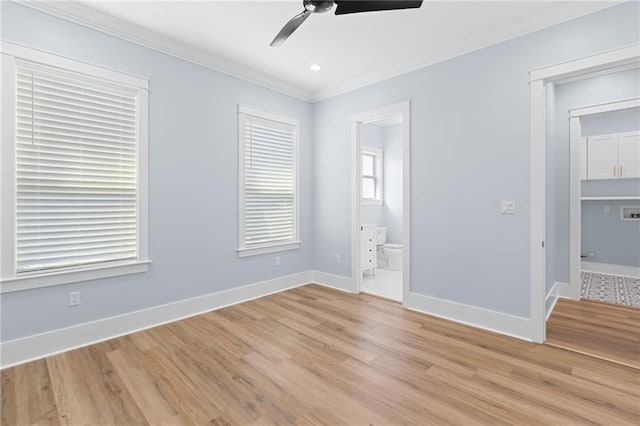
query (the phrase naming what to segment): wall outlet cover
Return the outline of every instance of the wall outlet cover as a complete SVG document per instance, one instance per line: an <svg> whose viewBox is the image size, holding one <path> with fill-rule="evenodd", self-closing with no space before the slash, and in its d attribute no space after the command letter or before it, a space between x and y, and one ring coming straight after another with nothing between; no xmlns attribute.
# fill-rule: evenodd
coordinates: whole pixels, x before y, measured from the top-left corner
<svg viewBox="0 0 640 426"><path fill-rule="evenodd" d="M502 201L501 204L501 214L515 214L516 210L516 205L515 201Z"/></svg>
<svg viewBox="0 0 640 426"><path fill-rule="evenodd" d="M80 304L80 292L78 291L74 291L76 292L70 292L69 295L69 306L76 306Z"/></svg>

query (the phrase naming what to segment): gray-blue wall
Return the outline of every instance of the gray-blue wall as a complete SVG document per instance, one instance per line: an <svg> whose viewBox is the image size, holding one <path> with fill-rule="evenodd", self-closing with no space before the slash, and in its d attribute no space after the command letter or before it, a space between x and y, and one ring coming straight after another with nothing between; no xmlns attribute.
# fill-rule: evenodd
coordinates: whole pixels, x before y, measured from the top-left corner
<svg viewBox="0 0 640 426"><path fill-rule="evenodd" d="M546 248L547 276L547 291L556 282L569 282L569 131L568 110L576 108L640 97L640 71L636 69L559 85L547 88L547 170L546 201L547 212L546 223L547 227ZM637 110L598 115L581 119L581 132L583 136L616 132L629 131L638 129ZM582 181L583 195L636 195L625 192L635 184L639 179L626 179L609 184L599 181Z"/></svg>
<svg viewBox="0 0 640 426"><path fill-rule="evenodd" d="M142 76L150 79L149 219L150 271L146 273L20 292L1 294L1 337L3 341L141 309L311 269L313 212L312 105L264 88L51 16L11 2L2 1L2 38L29 46ZM281 257L281 267L274 266L275 254L239 259L236 254L238 213L237 162L237 104L242 104L300 119L300 197L302 246L300 250L276 253ZM68 291L81 290L81 306L68 308Z"/></svg>
<svg viewBox="0 0 640 426"><path fill-rule="evenodd" d="M350 193L348 185L350 165L350 120L353 113L408 99L411 103L411 291L417 293L529 318L530 304L529 77L531 69L625 45L640 40L637 16L640 12L640 3L629 2L543 30L319 102L314 107L314 138L316 233L314 254L316 269L345 276L350 276ZM517 215L500 215L500 200L514 200L517 204ZM337 265L333 259L338 252L344 261Z"/></svg>
<svg viewBox="0 0 640 426"><path fill-rule="evenodd" d="M617 201L609 200L607 201L582 201L581 224L581 254L586 256L590 252L595 252L595 257L584 259L593 262L599 262L618 265L640 267L640 220L620 220L620 206L640 206L640 200L631 200ZM605 211L605 205L609 211Z"/></svg>
<svg viewBox="0 0 640 426"><path fill-rule="evenodd" d="M350 123L352 113L407 99L412 101L411 149L412 291L524 317L529 317L529 100L528 71L534 68L639 41L637 21L640 4L630 2L311 105L278 93L12 3L2 2L2 38L26 45L150 78L150 255L153 262L149 273L1 295L2 341L157 305L313 268L345 276L350 275ZM236 107L238 102L301 119L301 250L281 253L282 266L275 268L272 255L238 259L235 251L237 244L237 161ZM517 215L499 215L500 200L516 200ZM68 309L67 294L73 290L82 291L82 305ZM343 263L335 264L335 254L341 254Z"/></svg>

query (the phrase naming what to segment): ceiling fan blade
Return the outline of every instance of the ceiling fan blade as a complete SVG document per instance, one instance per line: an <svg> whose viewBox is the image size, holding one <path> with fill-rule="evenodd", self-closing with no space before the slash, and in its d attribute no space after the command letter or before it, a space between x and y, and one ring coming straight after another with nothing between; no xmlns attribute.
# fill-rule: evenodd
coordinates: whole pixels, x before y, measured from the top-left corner
<svg viewBox="0 0 640 426"><path fill-rule="evenodd" d="M281 30L270 44L271 47L277 47L281 45L313 12L306 10L293 17Z"/></svg>
<svg viewBox="0 0 640 426"><path fill-rule="evenodd" d="M335 0L337 7L335 13L337 15L355 13L375 11L396 10L398 9L421 8L422 0L413 1L397 0Z"/></svg>

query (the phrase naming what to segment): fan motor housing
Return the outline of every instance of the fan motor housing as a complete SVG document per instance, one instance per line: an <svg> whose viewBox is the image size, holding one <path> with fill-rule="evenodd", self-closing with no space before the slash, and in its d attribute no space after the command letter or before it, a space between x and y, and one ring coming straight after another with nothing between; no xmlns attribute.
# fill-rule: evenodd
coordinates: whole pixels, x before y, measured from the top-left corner
<svg viewBox="0 0 640 426"><path fill-rule="evenodd" d="M332 9L334 2L325 0L304 0L303 3L305 9L314 13L323 13L328 11Z"/></svg>

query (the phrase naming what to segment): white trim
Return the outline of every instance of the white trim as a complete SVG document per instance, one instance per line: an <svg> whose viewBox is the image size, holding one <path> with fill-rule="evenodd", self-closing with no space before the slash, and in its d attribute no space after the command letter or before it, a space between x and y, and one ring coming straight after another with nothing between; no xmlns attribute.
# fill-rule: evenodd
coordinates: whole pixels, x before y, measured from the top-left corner
<svg viewBox="0 0 640 426"><path fill-rule="evenodd" d="M16 194L16 148L15 144L16 124L16 109L15 105L16 93L16 61L14 56L0 55L0 119L2 124L0 128L0 183L0 254L0 282L15 277L17 261L15 245L16 239L16 210L15 206Z"/></svg>
<svg viewBox="0 0 640 426"><path fill-rule="evenodd" d="M238 104L238 111L238 208L238 243L237 254L239 258L272 253L289 250L299 249L301 245L300 236L300 161L299 139L300 135L300 123L298 119L279 115L255 108ZM294 186L294 232L293 241L288 241L264 244L259 246L245 247L245 159L246 149L245 128L247 117L262 120L266 120L293 129L293 164Z"/></svg>
<svg viewBox="0 0 640 426"><path fill-rule="evenodd" d="M279 244L275 244L267 245L259 247L245 248L238 248L237 250L239 258L272 253L291 250L298 249L302 246L300 241L298 241Z"/></svg>
<svg viewBox="0 0 640 426"><path fill-rule="evenodd" d="M569 126L570 136L569 141L570 145L569 184L570 189L569 194L569 286L564 296L577 301L580 297L580 271L581 237L581 202L580 198L581 192L580 166L581 156L581 146L582 142L580 117L571 117L569 120Z"/></svg>
<svg viewBox="0 0 640 426"><path fill-rule="evenodd" d="M640 278L640 267L636 267L623 265L610 264L597 262L581 261L581 270L585 272L591 272L604 274L615 275L623 276L633 278Z"/></svg>
<svg viewBox="0 0 640 426"><path fill-rule="evenodd" d="M613 72L621 67L630 67L633 63L640 67L640 42L630 45L540 68L530 71L530 189L531 226L530 247L530 268L531 314L532 338L534 342L542 343L545 339L545 299L546 273L545 250L540 245L545 240L546 228L545 223L546 171L545 147L546 143L545 126L545 83L564 80L583 76L602 75L608 70Z"/></svg>
<svg viewBox="0 0 640 426"><path fill-rule="evenodd" d="M150 30L141 27L93 9L89 6L77 2L18 0L17 3L43 12L119 38L142 46L233 77L309 102L313 102L313 94L311 90L294 85L288 82L227 60L211 53Z"/></svg>
<svg viewBox="0 0 640 426"><path fill-rule="evenodd" d="M361 154L363 150L360 131L361 125L377 121L390 116L401 116L403 129L403 214L403 298L409 293L410 285L410 240L411 236L410 209L410 130L411 126L410 119L410 101L406 100L392 104L353 114L352 119L351 158L351 249L351 263L352 291L359 293L361 285L360 252L360 247L361 187Z"/></svg>
<svg viewBox="0 0 640 426"><path fill-rule="evenodd" d="M0 181L0 227L1 239L0 248L3 255L0 261L0 293L18 291L148 271L149 258L148 247L148 112L149 80L140 77L60 56L6 41L0 41L0 58L2 77L0 84L2 95L0 102L2 129L0 149L0 169L2 173ZM16 123L16 79L17 65L27 61L34 66L41 65L84 76L134 91L137 97L137 130L138 137L136 142L137 156L136 168L137 172L137 259L133 261L109 262L22 274L17 274L16 239Z"/></svg>
<svg viewBox="0 0 640 426"><path fill-rule="evenodd" d="M287 124L293 126L300 126L300 121L296 118L279 115L260 109L238 104L238 113L243 114L250 115L250 116L264 119L282 123Z"/></svg>
<svg viewBox="0 0 640 426"><path fill-rule="evenodd" d="M341 83L316 90L305 88L222 58L214 54L106 14L78 2L13 0L20 4L46 13L172 56L309 102L316 102L364 87L475 51L496 44L559 24L616 5L616 1L603 3L594 7L584 8L577 2L567 2L557 5L553 5L523 19L519 19L461 39L442 47L436 52L429 52L394 64L387 67Z"/></svg>
<svg viewBox="0 0 640 426"><path fill-rule="evenodd" d="M149 268L150 261L138 261L126 262L116 262L109 264L88 265L83 267L74 267L72 269L42 273L34 273L22 275L16 277L3 279L0 285L0 293L5 293L25 290L59 285L111 277L138 273L147 272Z"/></svg>
<svg viewBox="0 0 640 426"><path fill-rule="evenodd" d="M403 303L405 307L411 310L442 318L467 325L514 337L522 340L531 341L531 319L512 315L446 300L409 292Z"/></svg>
<svg viewBox="0 0 640 426"><path fill-rule="evenodd" d="M581 197L580 200L583 201L594 201L615 200L640 200L640 196L588 196L584 197Z"/></svg>
<svg viewBox="0 0 640 426"><path fill-rule="evenodd" d="M0 40L0 53L25 60L48 65L58 68L64 69L115 82L132 87L149 90L149 80L132 74L115 70L98 65L60 55L47 52L41 50L5 40Z"/></svg>
<svg viewBox="0 0 640 426"><path fill-rule="evenodd" d="M560 282L555 282L551 289L547 294L545 301L545 307L546 311L545 320L547 322L552 312L555 307L557 302L560 297L561 289L568 286L568 284Z"/></svg>
<svg viewBox="0 0 640 426"><path fill-rule="evenodd" d="M619 67L637 63L640 52L640 43L634 43L628 45L589 55L534 69L530 71L530 81L543 80L545 83L558 81L577 76L586 76L590 77L594 73L600 73L607 70L615 70Z"/></svg>
<svg viewBox="0 0 640 426"><path fill-rule="evenodd" d="M531 337L534 342L541 343L545 342L545 309L544 305L545 291L546 250L544 246L546 230L546 202L545 195L546 173L546 147L544 142L545 134L545 87L543 82L539 80L531 83L530 88L530 135L532 141L538 141L542 139L542 143L530 143L530 186L531 206L530 239L531 243L530 250L530 269L531 289L530 312L532 328Z"/></svg>
<svg viewBox="0 0 640 426"><path fill-rule="evenodd" d="M570 117L580 117L580 116L597 114L622 110L636 108L640 108L640 98L633 98L631 99L589 106L580 108L576 108L569 110Z"/></svg>
<svg viewBox="0 0 640 426"><path fill-rule="evenodd" d="M312 281L317 284L327 287L346 292L351 293L355 293L353 289L353 281L351 278L333 274L321 271L315 270L312 273Z"/></svg>
<svg viewBox="0 0 640 426"><path fill-rule="evenodd" d="M272 279L244 286L166 304L73 326L0 343L1 368L6 368L45 357L157 326L272 294L311 283L313 274L310 270L300 273Z"/></svg>
<svg viewBox="0 0 640 426"><path fill-rule="evenodd" d="M420 69L439 63L518 37L556 25L616 5L615 2L603 3L599 6L588 10L582 9L578 2L564 2L560 4L553 5L534 14L530 14L521 19L515 19L504 25L499 25L477 34L473 34L449 44L440 46L438 51L433 51L404 60L384 68L335 85L313 91L313 102L320 101ZM550 15L553 22L549 20Z"/></svg>

